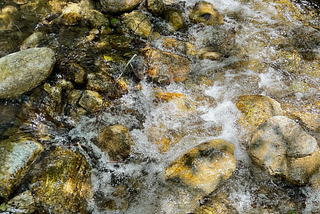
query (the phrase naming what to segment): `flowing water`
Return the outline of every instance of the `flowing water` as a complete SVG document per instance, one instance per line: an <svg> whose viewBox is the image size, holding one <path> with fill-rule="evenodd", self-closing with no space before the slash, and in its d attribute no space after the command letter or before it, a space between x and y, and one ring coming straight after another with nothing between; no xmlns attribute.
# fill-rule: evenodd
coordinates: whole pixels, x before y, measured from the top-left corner
<svg viewBox="0 0 320 214"><path fill-rule="evenodd" d="M245 0L240 1L228 0L209 0L224 16L224 24L217 27L198 25L190 26L184 35L174 35L174 38L189 36L197 48L209 46L216 48L224 57L217 61L193 59L189 78L183 83L173 83L160 87L145 80L141 81L142 90L137 90L132 86L129 92L116 101L97 117L83 117L70 131L53 131L55 135L54 143L58 145L69 140L81 143L82 147L77 149L86 156L93 168L94 198L90 204L93 213L113 213L102 206L106 204L115 207L114 213L161 213L161 205L169 203L162 196L164 185L160 175L166 166L182 153L208 139L221 138L232 142L235 146L235 155L237 162L237 169L229 180L209 197L203 201L204 204L216 195L225 194L225 198L241 213L318 213L320 209L320 193L307 187L297 188L281 182L277 183L266 180L258 181L250 169L251 165L245 147L250 135L237 122L241 115L235 104L239 95L264 95L272 97L284 106L291 106L307 112L305 107L308 103L315 107L307 110L316 116L320 116L319 99L320 95L319 88L319 55L320 35L318 30L320 25L316 4L308 2ZM131 150L133 162L126 163L114 163L92 143L104 125L121 124L127 127L135 144ZM190 114L181 110L174 102L154 103L156 90L185 94L195 105L195 113ZM165 152L158 148L161 146L150 141L150 136L161 131L168 133L175 141ZM6 101L2 110L19 105L23 100L18 101ZM196 0L186 1L185 12L197 2ZM120 192L119 186L126 188L120 196L113 193ZM153 41L152 45L164 49L160 43ZM318 132L309 130L310 134L317 137ZM166 211L175 214L177 210Z"/></svg>

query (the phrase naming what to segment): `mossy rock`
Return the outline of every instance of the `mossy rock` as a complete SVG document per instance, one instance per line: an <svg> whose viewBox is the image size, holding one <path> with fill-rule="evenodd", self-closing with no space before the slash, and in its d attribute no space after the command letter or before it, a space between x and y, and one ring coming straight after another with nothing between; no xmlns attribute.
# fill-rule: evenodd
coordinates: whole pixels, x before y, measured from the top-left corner
<svg viewBox="0 0 320 214"><path fill-rule="evenodd" d="M30 186L37 206L40 213L81 213L85 214L88 213L87 205L91 197L92 186L91 183L91 168L83 155L74 152L70 150L66 150L58 147L39 163L35 169L35 175L32 179Z"/></svg>

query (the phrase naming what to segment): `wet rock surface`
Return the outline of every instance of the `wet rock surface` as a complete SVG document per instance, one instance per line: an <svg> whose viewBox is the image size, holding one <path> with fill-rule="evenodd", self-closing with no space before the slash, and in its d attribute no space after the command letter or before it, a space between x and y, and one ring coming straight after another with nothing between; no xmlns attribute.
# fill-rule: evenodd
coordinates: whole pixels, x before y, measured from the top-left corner
<svg viewBox="0 0 320 214"><path fill-rule="evenodd" d="M265 130L253 130L274 116L285 115L296 122L312 136L319 140L319 49L319 23L318 11L305 1L232 1L206 2L162 0L131 1L53 0L2 0L0 4L0 58L26 48L47 47L54 50L56 62L50 75L31 89L13 99L0 99L0 140L16 135L31 136L43 145L45 150L39 167L26 176L14 192L0 199L0 211L17 213L24 196L19 194L29 189L37 194L36 203L40 213L121 213L277 213L319 213L319 186L318 148L313 149L314 141L290 122L280 122L283 129L273 123L265 126ZM223 184L214 188L215 179L203 180L214 169L202 164L195 165L191 159L180 157L182 163L167 181L160 176L178 154L184 154L188 148L197 148L198 144L213 138L227 139L234 144L237 167L230 177ZM249 152L246 147L252 134L262 142L271 140L268 153L265 147L259 148L255 166L247 156ZM233 152L220 151L217 147L214 153L202 151L195 159L212 164L209 159L216 154L233 157ZM84 186L89 177L93 178L93 188ZM29 192L26 204L30 202L30 209L22 212L32 212L33 207ZM93 199L89 202L90 197L85 189L92 189ZM227 167L222 166L222 171L235 165L231 160ZM74 159L79 159L77 167L71 167ZM49 152L58 146L64 146L57 152ZM296 142L309 142L309 146L302 146ZM203 176L199 178L192 170L197 170ZM32 179L32 188L28 185ZM40 183L48 185L38 187Z"/></svg>
<svg viewBox="0 0 320 214"><path fill-rule="evenodd" d="M271 175L276 176L280 176L289 182L295 185L303 185L308 184L311 177L319 168L320 151L316 140L304 131L302 129L299 125L289 118L282 116L277 116L269 119L265 122L259 125L257 129L253 132L251 140L248 146L249 154L254 164L266 171Z"/></svg>
<svg viewBox="0 0 320 214"><path fill-rule="evenodd" d="M97 141L97 145L102 151L107 152L108 156L109 156L111 161L122 161L127 158L130 154L131 147L133 143L130 137L128 129L126 127L119 125L112 125L114 126L110 126L103 129L98 136Z"/></svg>
<svg viewBox="0 0 320 214"><path fill-rule="evenodd" d="M32 179L30 187L38 210L42 213L88 213L87 204L91 197L91 168L82 155L71 151L60 148L57 148L44 159L37 166L35 170L35 175Z"/></svg>
<svg viewBox="0 0 320 214"><path fill-rule="evenodd" d="M266 96L254 95L240 96L236 104L238 109L243 113L243 116L240 118L239 123L249 130L253 131L259 124L270 118L274 116L282 116L283 112L279 103L271 98Z"/></svg>
<svg viewBox="0 0 320 214"><path fill-rule="evenodd" d="M196 4L193 9L189 16L190 20L191 21L195 23L203 23L207 25L221 25L223 22L223 17L218 11L211 3L205 1L201 1L197 3Z"/></svg>
<svg viewBox="0 0 320 214"><path fill-rule="evenodd" d="M18 195L9 201L7 202L5 211L10 213L23 214L31 214L36 212L37 210L35 204L34 199L30 190L28 190Z"/></svg>
<svg viewBox="0 0 320 214"><path fill-rule="evenodd" d="M164 83L168 84L170 81L181 82L185 81L189 75L191 62L187 58L174 54L156 49L151 48L147 47L142 50L146 61L147 69L145 73L151 80L155 82Z"/></svg>
<svg viewBox="0 0 320 214"><path fill-rule="evenodd" d="M233 155L234 151L234 145L231 143L222 139L216 139L202 143L176 158L165 170L164 175L165 179L169 182L172 182L176 187L170 186L175 189L168 197L175 202L177 206L181 207L180 213L184 213L189 212L197 206L198 200L207 195L213 191L231 176L236 167L236 162ZM176 200L172 198L177 197ZM178 191L179 195L176 194Z"/></svg>
<svg viewBox="0 0 320 214"><path fill-rule="evenodd" d="M29 137L21 136L13 136L6 140L0 142L0 162L1 166L0 171L0 197L5 198L9 197L23 181L24 176L28 171L33 163L39 158L40 153L44 150L43 146L33 139Z"/></svg>
<svg viewBox="0 0 320 214"><path fill-rule="evenodd" d="M136 34L140 36L142 38L147 39L149 36L152 30L152 26L150 21L148 17L144 14L140 12L136 11L134 11L128 14L124 14L123 20L127 27Z"/></svg>
<svg viewBox="0 0 320 214"><path fill-rule="evenodd" d="M139 5L142 1L143 0L100 0L100 2L102 6L104 12L111 13L115 14L118 13L126 12L132 10Z"/></svg>
<svg viewBox="0 0 320 214"><path fill-rule="evenodd" d="M35 87L49 76L52 70L55 63L55 54L53 50L49 48L35 48L18 52L7 56L0 59L0 98L14 98L18 97L23 93L32 89Z"/></svg>

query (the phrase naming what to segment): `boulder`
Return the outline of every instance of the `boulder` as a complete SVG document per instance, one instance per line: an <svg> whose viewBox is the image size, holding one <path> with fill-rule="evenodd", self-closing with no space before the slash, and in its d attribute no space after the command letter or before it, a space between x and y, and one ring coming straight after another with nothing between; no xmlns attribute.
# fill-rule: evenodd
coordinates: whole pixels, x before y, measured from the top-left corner
<svg viewBox="0 0 320 214"><path fill-rule="evenodd" d="M282 116L283 112L279 103L273 99L267 96L257 95L242 95L244 96L240 96L236 104L237 107L242 113L243 114L239 120L240 125L241 125L247 129L247 130L252 131L261 123L270 118L274 116Z"/></svg>
<svg viewBox="0 0 320 214"><path fill-rule="evenodd" d="M83 155L74 152L70 150L66 150L61 148L57 148L52 152L37 165L34 170L34 175L31 181L30 187L37 207L40 213L81 213L85 214L88 213L87 205L91 197L92 186L91 183L91 168Z"/></svg>
<svg viewBox="0 0 320 214"><path fill-rule="evenodd" d="M7 198L10 196L21 183L24 176L28 171L33 163L39 158L40 153L44 150L43 146L33 139L29 137L20 136L14 137L13 136L10 138L0 142L0 189L0 197Z"/></svg>
<svg viewBox="0 0 320 214"><path fill-rule="evenodd" d="M198 204L200 199L207 195L216 189L226 180L231 176L236 167L236 161L233 155L234 151L234 145L231 143L222 139L215 139L202 143L176 158L165 170L164 177L174 191L167 192L165 197L169 198L169 200L174 202L176 207L180 207L179 213L187 213L193 211ZM168 205L167 209L171 206L167 204Z"/></svg>
<svg viewBox="0 0 320 214"><path fill-rule="evenodd" d="M167 52L152 48L148 46L142 50L145 59L145 63L147 67L146 74L151 80L155 82L167 84L171 81L180 82L184 82L187 78L189 74L190 70L191 61L187 58L179 55Z"/></svg>
<svg viewBox="0 0 320 214"><path fill-rule="evenodd" d="M122 161L128 157L130 153L133 142L130 137L129 132L127 128L121 125L112 125L114 126L109 126L104 128L100 133L98 136L97 142L96 144L103 152L107 152L108 155L111 161Z"/></svg>
<svg viewBox="0 0 320 214"><path fill-rule="evenodd" d="M248 145L248 152L254 164L270 175L284 178L285 180L294 185L305 185L309 183L309 180L312 176L320 167L320 150L316 140L304 131L299 125L289 118L282 116L275 116L260 124L254 131L251 139Z"/></svg>
<svg viewBox="0 0 320 214"><path fill-rule="evenodd" d="M124 14L123 19L124 22L128 28L136 34L145 39L147 39L149 36L152 30L152 26L150 21L148 17L144 14L142 12L134 11L133 12L126 14Z"/></svg>
<svg viewBox="0 0 320 214"><path fill-rule="evenodd" d="M196 3L194 7L189 16L191 22L196 23L203 23L207 25L219 25L223 24L223 17L218 11L211 3L205 1L201 1L197 3Z"/></svg>
<svg viewBox="0 0 320 214"><path fill-rule="evenodd" d="M143 1L141 0L100 0L101 5L104 12L114 14L126 12L131 11L136 7Z"/></svg>
<svg viewBox="0 0 320 214"><path fill-rule="evenodd" d="M34 88L47 78L50 75L56 60L54 51L49 48L31 48L26 50L25 50L8 55L4 57L0 58L0 99L9 98L15 98L19 97L22 93L26 92Z"/></svg>

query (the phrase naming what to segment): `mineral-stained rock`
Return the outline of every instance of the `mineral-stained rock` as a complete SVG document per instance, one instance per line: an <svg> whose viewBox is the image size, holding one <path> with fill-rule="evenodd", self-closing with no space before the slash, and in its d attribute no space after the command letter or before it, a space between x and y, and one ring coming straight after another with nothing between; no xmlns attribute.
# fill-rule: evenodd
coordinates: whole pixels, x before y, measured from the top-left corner
<svg viewBox="0 0 320 214"><path fill-rule="evenodd" d="M83 93L81 99L80 97L79 105L86 109L88 111L92 113L99 110L104 106L103 97L99 94L96 92L89 90L85 90ZM107 103L104 104L107 105Z"/></svg>
<svg viewBox="0 0 320 214"><path fill-rule="evenodd" d="M192 11L189 16L190 20L195 23L199 23L199 22L203 23L207 25L219 25L223 24L223 17L211 3L204 1L199 1L194 7Z"/></svg>
<svg viewBox="0 0 320 214"><path fill-rule="evenodd" d="M164 176L174 190L171 194L167 193L164 197L167 197L169 201L174 201L176 207L181 208L179 213L187 213L194 210L198 204L198 200L212 192L220 185L231 176L236 167L236 161L233 155L234 151L234 145L231 143L222 139L215 139L202 143L176 158L165 170Z"/></svg>
<svg viewBox="0 0 320 214"><path fill-rule="evenodd" d="M91 181L91 169L84 156L69 150L58 148L52 152L38 164L34 171L35 176L32 179L30 187L34 197L36 205L40 213L88 213L87 204L91 197L91 192L92 188Z"/></svg>
<svg viewBox="0 0 320 214"><path fill-rule="evenodd" d="M164 4L163 0L147 0L147 7L148 11L152 13L154 16L158 16L162 14L165 8L165 4Z"/></svg>
<svg viewBox="0 0 320 214"><path fill-rule="evenodd" d="M53 50L49 48L33 48L14 53L6 56L0 59L0 99L7 98L15 98L20 96L21 94L34 88L51 74L51 72L55 63L55 54Z"/></svg>
<svg viewBox="0 0 320 214"><path fill-rule="evenodd" d="M168 30L171 32L173 32L184 29L186 26L186 24L182 15L182 13L180 10L174 9L169 9L164 12L163 17L168 23L170 27L169 28Z"/></svg>
<svg viewBox="0 0 320 214"><path fill-rule="evenodd" d="M126 12L129 11L133 10L136 7L143 1L141 0L100 0L101 5L104 12L113 14Z"/></svg>
<svg viewBox="0 0 320 214"><path fill-rule="evenodd" d="M258 95L244 95L239 97L239 99L236 104L237 107L243 114L239 120L239 123L243 126L250 131L252 131L261 123L270 118L274 116L282 116L283 114L280 104L276 101L270 98L270 97Z"/></svg>
<svg viewBox="0 0 320 214"><path fill-rule="evenodd" d="M107 152L109 157L110 157L110 160L115 161L121 161L128 157L130 153L131 149L131 146L133 143L130 137L129 132L127 128L121 125L112 125L114 126L109 126L103 129L99 135L98 134L97 146L103 151Z"/></svg>
<svg viewBox="0 0 320 214"><path fill-rule="evenodd" d="M168 84L171 81L180 82L184 82L187 78L189 74L190 70L190 66L191 64L190 60L184 57L157 49L147 47L141 51L144 55L147 67L146 75L155 82Z"/></svg>
<svg viewBox="0 0 320 214"><path fill-rule="evenodd" d="M142 13L137 11L134 11L128 14L124 14L123 18L124 22L129 29L135 33L143 38L148 38L152 30L152 26L150 21L149 19L146 15Z"/></svg>
<svg viewBox="0 0 320 214"><path fill-rule="evenodd" d="M228 179L232 174L236 167L236 163L235 159L233 155L234 151L234 145L227 141L220 139L215 139L201 144L189 150L184 154L175 159L165 171L166 177L167 179L201 191L205 195L210 193L216 189L223 181Z"/></svg>
<svg viewBox="0 0 320 214"><path fill-rule="evenodd" d="M251 140L248 145L249 156L250 156L254 164L273 176L280 176L292 184L297 185L304 185L309 183L309 180L312 176L320 167L320 151L316 140L304 131L302 129L299 125L289 118L282 116L276 116L269 119L265 122L259 125L255 131L253 132Z"/></svg>
<svg viewBox="0 0 320 214"><path fill-rule="evenodd" d="M36 161L40 153L44 150L43 146L33 139L28 137L21 136L21 138L10 138L0 142L0 189L0 198L2 197L7 198L14 191L16 187L20 185L23 178L26 173L32 164L32 163Z"/></svg>
<svg viewBox="0 0 320 214"><path fill-rule="evenodd" d="M182 94L178 93L160 92L162 93L157 93L156 96L158 102L170 102L170 101L175 103L177 107L181 110L181 114L185 114L190 115L194 113L195 113L196 110L194 104L189 98Z"/></svg>
<svg viewBox="0 0 320 214"><path fill-rule="evenodd" d="M29 190L20 194L9 201L7 202L5 211L10 213L21 214L30 214L35 213L36 209L34 199L30 190Z"/></svg>
<svg viewBox="0 0 320 214"><path fill-rule="evenodd" d="M195 45L194 45L190 42L181 41L167 37L163 37L161 38L162 48L166 51L172 52L174 53L178 53L186 55L190 56L188 57L195 55L196 49Z"/></svg>

